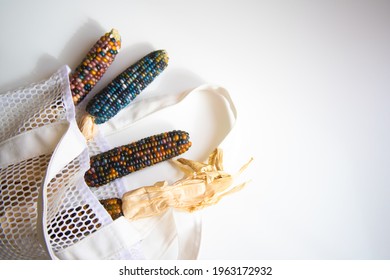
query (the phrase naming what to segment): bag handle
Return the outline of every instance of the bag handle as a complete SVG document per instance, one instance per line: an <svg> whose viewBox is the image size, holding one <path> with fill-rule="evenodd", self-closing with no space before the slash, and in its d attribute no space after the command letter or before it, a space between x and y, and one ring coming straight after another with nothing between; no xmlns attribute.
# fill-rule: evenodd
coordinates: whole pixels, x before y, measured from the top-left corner
<svg viewBox="0 0 390 280"><path fill-rule="evenodd" d="M116 115L114 118L99 126L99 130L102 135L108 136L126 128L132 125L136 122L152 114L169 107L178 104L186 98L187 96L204 91L219 95L225 99L229 106L230 111L233 115L235 121L237 118L237 111L229 93L225 88L219 86L206 84L180 94L165 95L161 96L146 98L139 102L135 101L129 106L121 110L121 114Z"/></svg>
<svg viewBox="0 0 390 280"><path fill-rule="evenodd" d="M200 212L196 212L192 213L193 217L193 224L188 224L187 220L189 216L183 216L184 213L174 211L174 216L177 233L178 241L178 260L190 260L197 259L199 252L201 243L202 229L202 221ZM188 212L184 214L189 215ZM185 221L182 220L185 219Z"/></svg>

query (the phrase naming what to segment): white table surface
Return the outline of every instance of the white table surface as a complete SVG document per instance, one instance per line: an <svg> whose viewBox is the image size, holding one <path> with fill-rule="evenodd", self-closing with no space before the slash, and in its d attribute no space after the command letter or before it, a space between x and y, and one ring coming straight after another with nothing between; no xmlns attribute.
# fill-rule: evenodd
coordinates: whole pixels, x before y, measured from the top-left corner
<svg viewBox="0 0 390 280"><path fill-rule="evenodd" d="M169 52L170 60L168 70L178 78L169 81L171 90L177 92L205 83L221 85L229 90L238 110L237 129L242 131L242 138L237 140L237 161L242 163L252 155L255 160L245 175L253 181L242 191L224 199L217 205L203 211L203 237L199 259L390 259L390 109L390 1L174 1L69 1L0 1L0 92L46 78L64 63L73 68L99 37L113 27L119 30L122 37L121 59L117 59L99 85L106 83L128 64L125 58L135 60L151 50L163 48Z"/></svg>

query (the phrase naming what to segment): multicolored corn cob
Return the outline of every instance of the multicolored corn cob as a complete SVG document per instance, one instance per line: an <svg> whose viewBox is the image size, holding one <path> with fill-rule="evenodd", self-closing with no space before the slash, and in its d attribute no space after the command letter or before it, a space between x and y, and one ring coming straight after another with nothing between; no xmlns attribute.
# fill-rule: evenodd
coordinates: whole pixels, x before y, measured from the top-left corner
<svg viewBox="0 0 390 280"><path fill-rule="evenodd" d="M189 133L178 130L174 130L145 138L127 145L120 146L103 153L91 157L90 162L90 168L85 174L84 178L88 186L93 187L98 187L106 184L116 179L124 176L136 171L177 156L185 152L190 148L192 144L189 140Z"/></svg>
<svg viewBox="0 0 390 280"><path fill-rule="evenodd" d="M114 220L122 216L123 216L122 207L122 200L118 198L108 198L110 199L99 200L99 201L107 211L109 213L113 220Z"/></svg>
<svg viewBox="0 0 390 280"><path fill-rule="evenodd" d="M95 95L87 105L86 110L93 117L96 124L100 124L105 122L117 114L122 109L128 105L144 89L167 67L168 59L169 59L165 50L158 50L150 53L128 68L114 79L110 84L101 91Z"/></svg>
<svg viewBox="0 0 390 280"><path fill-rule="evenodd" d="M73 100L75 105L79 104L92 89L101 78L114 60L121 47L121 39L119 33L114 29L113 29L101 37L90 50L82 61L70 75L70 86Z"/></svg>

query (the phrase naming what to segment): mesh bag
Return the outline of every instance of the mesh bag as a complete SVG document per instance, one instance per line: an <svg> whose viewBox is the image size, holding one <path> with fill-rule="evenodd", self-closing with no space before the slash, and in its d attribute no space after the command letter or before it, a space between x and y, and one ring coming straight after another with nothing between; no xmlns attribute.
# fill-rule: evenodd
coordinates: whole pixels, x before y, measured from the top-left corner
<svg viewBox="0 0 390 280"><path fill-rule="evenodd" d="M84 173L89 167L89 157L109 149L126 135L126 143L141 137L137 124L147 129L146 135L157 132L156 126L147 126L141 122L145 117L152 116L150 122L156 121L152 114L179 103L191 92L169 97L159 97L125 109L124 117L119 116L101 127L99 135L87 143L77 127L76 114L69 87L69 68L65 65L45 81L4 93L0 95L0 106L3 110L0 126L0 259L125 259L164 258L168 248L172 246L173 240L177 239L179 253L177 257L187 259L196 257L199 251L201 227L199 215L195 214L182 215L169 211L164 215L130 223L122 217L114 221L99 202L99 199L119 197L126 191L161 178L145 175L140 170L139 175L114 181L103 188L89 188L84 181ZM213 89L225 98L222 102L228 111L232 110L235 119L235 112L227 93L220 89ZM155 170L154 174L169 174L169 169ZM224 136L229 133L231 126L225 126ZM207 137L201 137L204 141L208 141ZM178 226L187 223L185 228Z"/></svg>
<svg viewBox="0 0 390 280"><path fill-rule="evenodd" d="M5 93L0 96L0 106L3 110L0 128L1 150L1 160L0 175L1 179L0 208L0 259L43 259L48 257L45 241L40 238L39 233L41 229L36 227L41 224L39 220L41 216L38 211L39 201L42 197L41 189L47 174L47 170L58 142L75 123L75 113L69 93L68 68L62 68L46 81ZM50 246L54 252L58 252L76 243L112 221L109 216L89 189L83 182L83 174L88 167L88 149L83 148L81 143L80 153L68 161L65 159L58 171L47 184L47 191L45 195L47 214L44 222L47 226L46 232L49 237Z"/></svg>

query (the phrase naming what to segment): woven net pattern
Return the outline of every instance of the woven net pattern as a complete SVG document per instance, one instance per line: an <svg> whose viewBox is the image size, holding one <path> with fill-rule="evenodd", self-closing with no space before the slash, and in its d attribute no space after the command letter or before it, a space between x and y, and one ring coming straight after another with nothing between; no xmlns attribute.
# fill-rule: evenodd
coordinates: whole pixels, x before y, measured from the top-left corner
<svg viewBox="0 0 390 280"><path fill-rule="evenodd" d="M1 164L0 172L0 259L40 259L49 258L38 236L37 222L39 218L38 208L40 191L45 178L45 173L52 157L52 152L45 154L40 154L9 164ZM99 202L98 199L86 185L83 179L83 175L88 167L89 159L89 152L87 148L85 151L66 165L47 185L47 214L46 223L48 227L44 229L48 233L50 245L54 252L58 252L78 242L104 226L112 222L111 218ZM68 75L70 71L64 66L45 81L4 93L0 95L0 107L3 111L0 123L0 146L43 126L54 125L59 122L68 121L75 118L74 108L70 96ZM95 152L100 149L96 147L90 151ZM101 196L108 196L112 194L107 192Z"/></svg>

